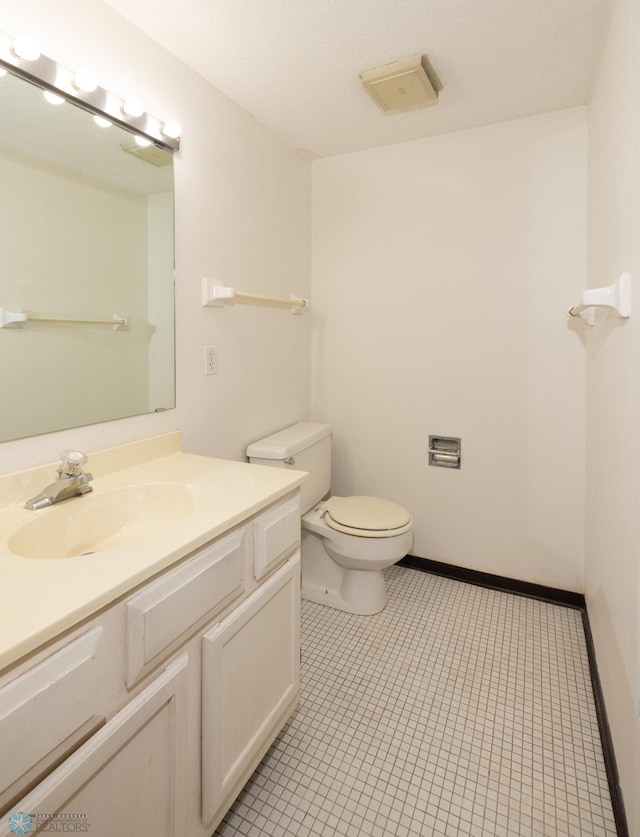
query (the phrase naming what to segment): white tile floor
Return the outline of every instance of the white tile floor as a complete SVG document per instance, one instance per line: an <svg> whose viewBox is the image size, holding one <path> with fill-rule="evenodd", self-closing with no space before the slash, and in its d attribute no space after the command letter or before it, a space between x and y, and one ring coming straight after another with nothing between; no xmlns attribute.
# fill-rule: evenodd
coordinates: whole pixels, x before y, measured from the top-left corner
<svg viewBox="0 0 640 837"><path fill-rule="evenodd" d="M365 835L371 837L390 835L559 835L616 835L591 685L580 611L463 583L406 568L393 567L386 573L389 597L386 609L372 617L355 616L303 601L302 631L303 641L302 695L299 707L215 833L224 837L271 835Z"/></svg>

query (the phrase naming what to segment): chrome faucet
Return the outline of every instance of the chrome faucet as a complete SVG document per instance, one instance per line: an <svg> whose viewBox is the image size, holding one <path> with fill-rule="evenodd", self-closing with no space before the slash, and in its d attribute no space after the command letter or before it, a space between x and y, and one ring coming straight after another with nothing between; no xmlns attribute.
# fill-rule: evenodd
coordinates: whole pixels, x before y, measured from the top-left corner
<svg viewBox="0 0 640 837"><path fill-rule="evenodd" d="M37 510L72 497L88 493L93 487L87 484L93 479L91 474L82 472L82 467L87 461L87 457L83 452L72 450L64 450L60 455L62 461L57 469L58 479L47 487L39 494L25 503L25 508L31 510Z"/></svg>

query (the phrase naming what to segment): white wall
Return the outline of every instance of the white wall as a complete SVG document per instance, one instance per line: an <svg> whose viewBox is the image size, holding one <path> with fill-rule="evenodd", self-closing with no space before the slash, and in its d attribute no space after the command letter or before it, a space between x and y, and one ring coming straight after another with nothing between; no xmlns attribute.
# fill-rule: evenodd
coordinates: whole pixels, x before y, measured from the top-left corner
<svg viewBox="0 0 640 837"><path fill-rule="evenodd" d="M639 677L640 491L640 307L640 103L638 99L640 8L636 0L618 0L599 74L589 108L589 286L607 286L624 270L632 274L632 316L627 322L608 317L587 336L587 491L586 598L631 835L640 835L640 770Z"/></svg>
<svg viewBox="0 0 640 837"><path fill-rule="evenodd" d="M135 93L155 116L176 119L183 125L182 148L175 161L176 189L176 275L177 409L164 413L113 422L0 445L0 473L54 460L65 445L90 450L181 427L184 449L231 458L242 458L246 443L283 425L309 416L309 318L290 316L287 311L238 306L231 310L203 309L200 305L200 280L203 275L216 275L239 289L281 295L310 293L309 236L309 164L250 116L98 0L63 0L54 4L41 0L4 0L0 9L0 28L12 34L25 30L39 39L43 53L69 66L93 68L102 86L122 94ZM218 345L219 375L204 377L203 345Z"/></svg>
<svg viewBox="0 0 640 837"><path fill-rule="evenodd" d="M584 354L580 339L566 322L566 309L576 301L585 283L586 170L586 113L583 108L322 160L313 164L313 260L312 415L334 425L334 492L383 495L407 507L415 517L415 555L511 577L578 591L583 589L584 473ZM462 436L463 464L460 471L427 467L428 434Z"/></svg>

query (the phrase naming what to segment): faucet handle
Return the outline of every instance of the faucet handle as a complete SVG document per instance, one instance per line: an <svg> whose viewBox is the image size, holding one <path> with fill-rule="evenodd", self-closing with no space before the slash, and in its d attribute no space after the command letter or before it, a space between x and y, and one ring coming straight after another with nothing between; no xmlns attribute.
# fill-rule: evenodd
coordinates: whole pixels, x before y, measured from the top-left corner
<svg viewBox="0 0 640 837"><path fill-rule="evenodd" d="M59 474L64 474L68 476L75 476L82 473L81 468L87 461L88 459L87 455L82 452L75 450L65 450L60 453L61 464L58 470Z"/></svg>

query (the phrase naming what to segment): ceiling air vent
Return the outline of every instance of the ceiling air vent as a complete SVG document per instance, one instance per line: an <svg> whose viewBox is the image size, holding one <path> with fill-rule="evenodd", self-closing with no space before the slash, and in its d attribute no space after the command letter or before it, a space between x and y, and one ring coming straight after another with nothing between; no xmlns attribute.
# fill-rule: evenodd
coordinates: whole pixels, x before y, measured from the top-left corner
<svg viewBox="0 0 640 837"><path fill-rule="evenodd" d="M360 77L364 86L382 110L386 113L406 110L437 103L438 94L428 77L423 64L423 58L419 56L413 58L400 61L361 73Z"/></svg>

